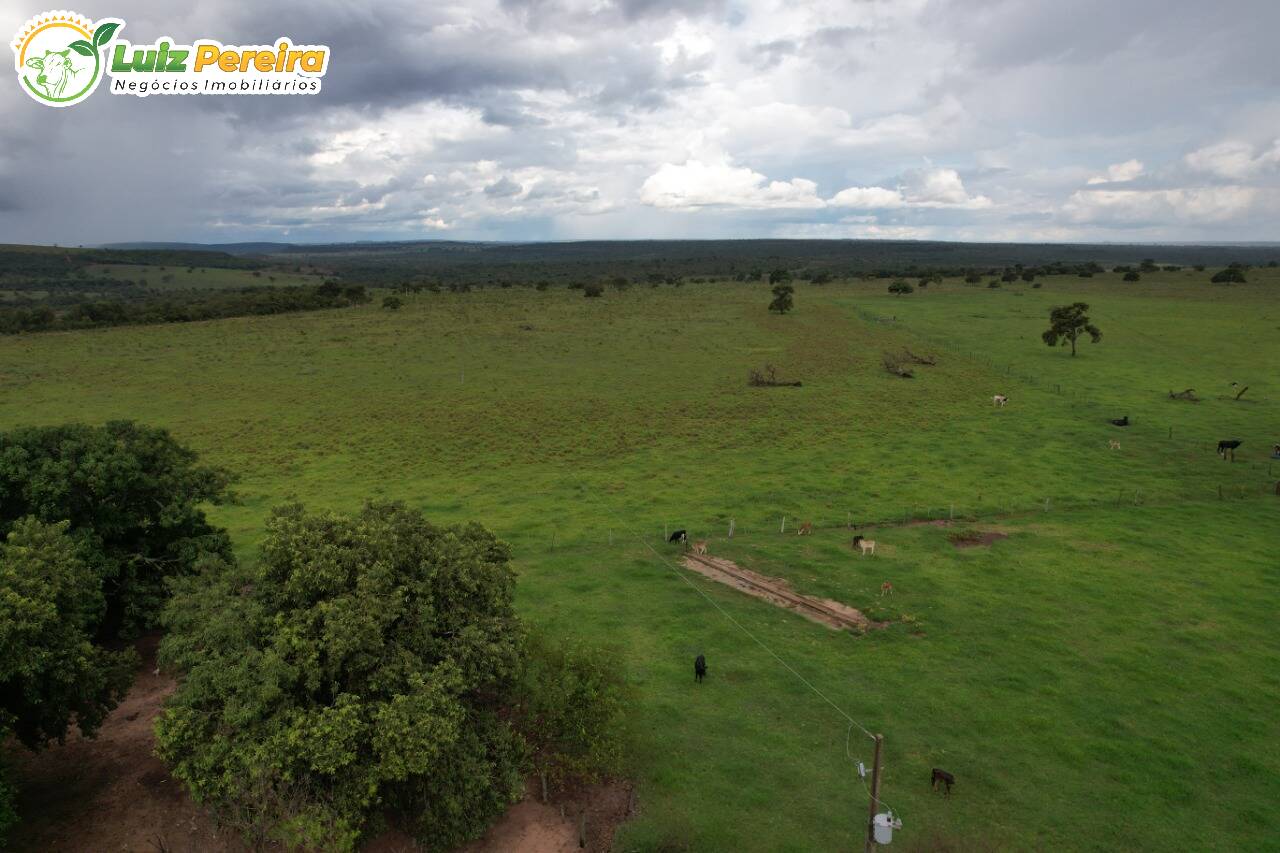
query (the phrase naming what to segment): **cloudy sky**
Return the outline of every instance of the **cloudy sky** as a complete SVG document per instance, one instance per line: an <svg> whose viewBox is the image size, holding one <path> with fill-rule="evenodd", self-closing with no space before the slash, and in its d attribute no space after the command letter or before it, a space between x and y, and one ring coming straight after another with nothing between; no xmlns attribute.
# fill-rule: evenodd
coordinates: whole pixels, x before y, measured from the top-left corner
<svg viewBox="0 0 1280 853"><path fill-rule="evenodd" d="M120 240L555 239L777 236L1039 241L1280 240L1280 2L1273 0L476 0L469 2L326 0L159 2L74 0L83 16L124 18L123 36L142 43L166 34L184 42L207 36L228 43L323 43L333 50L322 93L313 97L119 96L100 89L85 103L61 111L40 106L18 90L14 76L0 87L0 241L87 244ZM0 30L13 33L43 6L0 0Z"/></svg>

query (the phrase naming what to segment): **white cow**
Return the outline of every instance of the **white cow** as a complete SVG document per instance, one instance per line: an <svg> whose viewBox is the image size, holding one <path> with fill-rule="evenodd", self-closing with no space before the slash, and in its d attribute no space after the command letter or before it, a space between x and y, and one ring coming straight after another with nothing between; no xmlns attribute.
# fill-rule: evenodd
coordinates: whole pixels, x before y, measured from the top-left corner
<svg viewBox="0 0 1280 853"><path fill-rule="evenodd" d="M46 51L45 57L32 57L26 60L26 65L41 72L34 82L44 89L47 97L54 98L64 97L69 85L80 72L74 66L69 57L70 48L60 51Z"/></svg>
<svg viewBox="0 0 1280 853"><path fill-rule="evenodd" d="M997 407L1004 407L1008 400L1007 396L999 394L993 396L993 405Z"/></svg>

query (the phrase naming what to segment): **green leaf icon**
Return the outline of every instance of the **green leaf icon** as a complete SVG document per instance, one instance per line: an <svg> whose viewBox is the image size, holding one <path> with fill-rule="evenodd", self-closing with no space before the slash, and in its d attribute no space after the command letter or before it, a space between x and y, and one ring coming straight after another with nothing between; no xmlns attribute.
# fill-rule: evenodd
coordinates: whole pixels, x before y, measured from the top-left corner
<svg viewBox="0 0 1280 853"><path fill-rule="evenodd" d="M106 23L94 30L93 37L93 46L100 47L107 43L120 25L116 23Z"/></svg>
<svg viewBox="0 0 1280 853"><path fill-rule="evenodd" d="M68 47L83 56L94 56L94 47L88 42L84 40L78 40L71 43Z"/></svg>

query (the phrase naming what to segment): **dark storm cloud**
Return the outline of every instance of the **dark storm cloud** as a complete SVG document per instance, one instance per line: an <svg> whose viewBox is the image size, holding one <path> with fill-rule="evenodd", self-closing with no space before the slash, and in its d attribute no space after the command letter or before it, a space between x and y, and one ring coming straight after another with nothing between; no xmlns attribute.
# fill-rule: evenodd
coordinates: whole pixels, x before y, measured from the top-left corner
<svg viewBox="0 0 1280 853"><path fill-rule="evenodd" d="M70 110L44 109L7 84L0 95L0 239L72 243L135 239L358 238L425 236L525 238L561 236L939 236L1053 239L1217 236L1276 239L1280 121L1280 69L1271 46L1280 27L1280 2L1231 0L1219 3L1143 0L935 0L929 3L761 0L473 0L451 4L314 0L254 5L217 0L186 6L119 0L108 11L125 19L128 39L215 37L230 43L267 43L280 36L331 46L333 63L316 97L121 97L102 92ZM699 213L643 203L640 188L666 166L706 185L686 188ZM949 207L894 201L898 186L939 180ZM906 204L894 209L850 209L824 203L851 186L860 204ZM28 13L3 11L0 24L13 30Z"/></svg>

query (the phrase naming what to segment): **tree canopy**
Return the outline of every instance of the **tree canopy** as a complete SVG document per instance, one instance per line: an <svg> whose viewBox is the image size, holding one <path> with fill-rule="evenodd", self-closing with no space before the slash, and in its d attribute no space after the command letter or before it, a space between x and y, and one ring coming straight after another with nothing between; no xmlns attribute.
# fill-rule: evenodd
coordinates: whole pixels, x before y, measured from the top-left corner
<svg viewBox="0 0 1280 853"><path fill-rule="evenodd" d="M1072 357L1076 355L1076 343L1078 338L1085 334L1089 335L1094 343L1100 342L1102 335L1101 331L1092 324L1088 315L1089 305L1081 301L1072 304L1053 308L1050 313L1050 326L1042 335L1042 339L1048 346L1065 345L1070 344Z"/></svg>
<svg viewBox="0 0 1280 853"><path fill-rule="evenodd" d="M92 735L127 690L137 658L132 651L109 651L91 643L91 632L106 605L99 581L82 558L64 523L49 525L28 517L14 524L0 548L0 729L13 732L25 746L35 749L54 741L62 742L73 721L84 735Z"/></svg>
<svg viewBox="0 0 1280 853"><path fill-rule="evenodd" d="M92 643L91 632L105 605L100 582L81 557L76 544L67 533L67 523L48 525L29 517L16 521L0 546L0 743L11 734L30 749L38 749L54 741L63 742L73 722L84 736L92 736L127 691L138 658L132 650L111 651ZM0 765L0 848L9 827L17 820L14 786Z"/></svg>
<svg viewBox="0 0 1280 853"><path fill-rule="evenodd" d="M793 301L794 288L791 284L779 283L772 288L773 299L768 306L769 311L781 314L785 314L794 307L794 299Z"/></svg>
<svg viewBox="0 0 1280 853"><path fill-rule="evenodd" d="M349 847L387 811L435 849L449 849L479 834L491 819L519 796L531 756L541 754L540 770L598 765L611 753L602 728L615 714L588 707L569 712L558 695L586 701L610 693L600 673L577 657L569 670L552 658L532 670L512 602L515 585L508 547L478 523L440 528L401 504L371 504L355 515L308 513L298 504L277 509L269 520L260 563L251 569L211 559L198 576L180 579L164 619L168 630L160 659L186 673L157 723L158 753L195 796L259 839L274 838L305 846ZM541 734L525 739L518 721L540 721Z"/></svg>
<svg viewBox="0 0 1280 853"><path fill-rule="evenodd" d="M91 630L101 639L134 634L150 626L167 596L165 578L189 572L202 551L229 556L230 542L224 531L209 524L199 504L228 499L229 474L219 469L198 464L196 453L178 443L163 429L141 426L128 421L114 421L100 427L81 425L18 429L0 434L0 536L7 536L19 519L31 515L45 523L69 522L68 534L75 540L104 597L104 608Z"/></svg>

